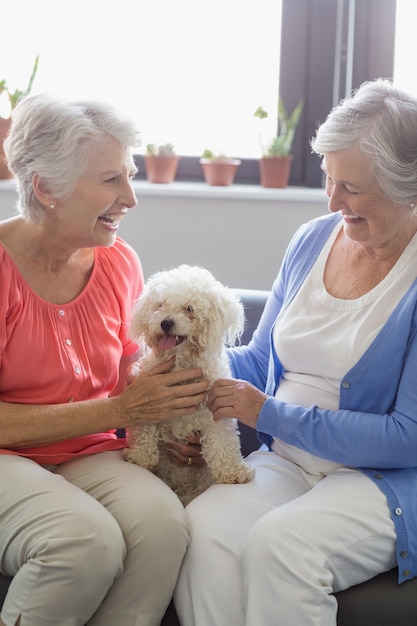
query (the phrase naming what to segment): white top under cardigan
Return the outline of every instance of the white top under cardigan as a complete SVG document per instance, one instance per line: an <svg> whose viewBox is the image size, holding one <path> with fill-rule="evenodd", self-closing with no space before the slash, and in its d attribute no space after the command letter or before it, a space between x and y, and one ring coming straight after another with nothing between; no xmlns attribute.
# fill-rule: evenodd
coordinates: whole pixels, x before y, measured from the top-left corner
<svg viewBox="0 0 417 626"><path fill-rule="evenodd" d="M328 255L340 230L344 226L339 223L335 228L293 301L280 315L275 326L273 338L276 352L283 367L283 375L275 397L282 401L300 406L315 406L336 410L339 406L339 390L341 381L370 345L391 314L398 302L408 290L416 275L417 253L417 233L412 239L394 266L383 280L364 296L350 300L340 299L330 295L325 288L323 278ZM276 453L298 464L310 473L327 474L341 465L317 457L275 438L272 447Z"/></svg>

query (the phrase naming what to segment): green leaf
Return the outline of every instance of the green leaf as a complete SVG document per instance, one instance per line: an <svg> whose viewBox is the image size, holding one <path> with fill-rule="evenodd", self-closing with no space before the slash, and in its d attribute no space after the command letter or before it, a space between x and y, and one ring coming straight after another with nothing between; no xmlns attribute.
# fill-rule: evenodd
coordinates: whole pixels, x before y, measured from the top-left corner
<svg viewBox="0 0 417 626"><path fill-rule="evenodd" d="M289 114L281 97L278 101L277 120L278 127L277 132L277 136L272 139L264 152L264 156L288 156L291 154L295 133L300 120L303 107L303 100L301 99L296 106L293 111ZM263 119L268 116L267 112L260 106L255 113L256 118Z"/></svg>

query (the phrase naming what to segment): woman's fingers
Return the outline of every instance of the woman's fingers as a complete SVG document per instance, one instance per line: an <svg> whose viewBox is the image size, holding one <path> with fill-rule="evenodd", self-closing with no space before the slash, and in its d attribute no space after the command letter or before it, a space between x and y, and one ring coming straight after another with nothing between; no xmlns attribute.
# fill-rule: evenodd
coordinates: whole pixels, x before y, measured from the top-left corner
<svg viewBox="0 0 417 626"><path fill-rule="evenodd" d="M195 441L195 437L193 437L189 443L182 443L175 440L166 444L166 448L170 457L180 466L192 465L201 466L206 464L201 454L201 445L199 441L199 435L196 435L198 443L192 443L191 441Z"/></svg>
<svg viewBox="0 0 417 626"><path fill-rule="evenodd" d="M133 425L139 423L153 423L166 420L193 412L207 398L208 382L202 378L202 370L198 368L173 372L169 371L173 364L173 358L146 371L141 371L133 381L123 392L119 397L122 407L122 412L127 425Z"/></svg>
<svg viewBox="0 0 417 626"><path fill-rule="evenodd" d="M216 382L212 387L209 394L208 405L214 416L215 420L226 418L236 418L248 425L252 427L256 427L256 423L261 409L268 396L247 381L231 379L223 379Z"/></svg>

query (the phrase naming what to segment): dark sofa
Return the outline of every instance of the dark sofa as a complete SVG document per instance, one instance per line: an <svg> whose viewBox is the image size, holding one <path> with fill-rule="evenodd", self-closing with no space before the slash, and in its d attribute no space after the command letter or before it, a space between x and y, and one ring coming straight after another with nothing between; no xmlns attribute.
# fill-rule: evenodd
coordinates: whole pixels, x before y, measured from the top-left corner
<svg viewBox="0 0 417 626"><path fill-rule="evenodd" d="M337 626L398 626L417 626L417 577L398 586L397 579L397 568L380 575L367 582L336 594L339 606ZM239 294L245 307L247 322L243 343L248 342L262 312L268 293L267 291L238 289ZM255 431L240 423L242 450L245 456L260 446ZM172 602L160 626L180 626L178 621ZM10 578L0 575L0 606L2 604L11 580Z"/></svg>

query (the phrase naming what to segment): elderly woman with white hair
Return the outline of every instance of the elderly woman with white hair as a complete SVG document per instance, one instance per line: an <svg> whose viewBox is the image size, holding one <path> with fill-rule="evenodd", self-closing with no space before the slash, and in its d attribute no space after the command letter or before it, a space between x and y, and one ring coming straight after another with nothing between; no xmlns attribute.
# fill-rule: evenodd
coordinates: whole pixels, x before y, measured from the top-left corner
<svg viewBox="0 0 417 626"><path fill-rule="evenodd" d="M198 369L171 373L172 360L136 377L127 368L138 356L138 348L128 335L131 310L144 285L138 254L117 235L120 221L137 203L131 180L136 170L131 150L139 143L139 133L131 121L106 105L95 102L65 102L43 95L24 97L14 110L11 131L5 145L9 167L15 175L19 193L18 214L0 223L0 572L13 578L1 612L0 625L102 626L158 626L170 601L189 538L184 509L172 491L150 472L123 460L124 438L117 438L115 430L187 414L205 399L208 385Z"/></svg>
<svg viewBox="0 0 417 626"><path fill-rule="evenodd" d="M367 580L398 565L400 583L417 575L417 497L417 455L417 140L417 99L393 86L389 81L379 80L366 83L332 110L312 141L312 149L322 157L330 213L301 227L291 242L251 345L229 350L234 379L218 381L211 389L210 404L216 418L236 418L256 428L265 448L251 454L247 460L256 470L255 480L245 485L215 485L186 507L192 535L174 597L182 626L329 626L337 624L337 601L333 593Z"/></svg>

